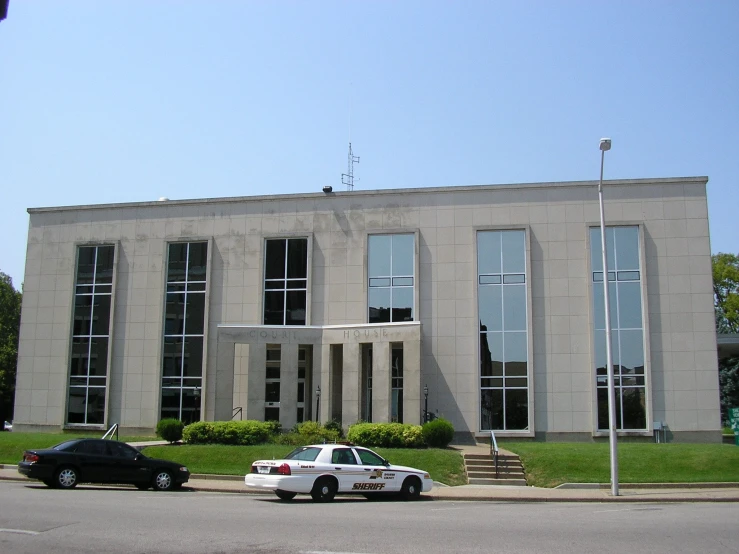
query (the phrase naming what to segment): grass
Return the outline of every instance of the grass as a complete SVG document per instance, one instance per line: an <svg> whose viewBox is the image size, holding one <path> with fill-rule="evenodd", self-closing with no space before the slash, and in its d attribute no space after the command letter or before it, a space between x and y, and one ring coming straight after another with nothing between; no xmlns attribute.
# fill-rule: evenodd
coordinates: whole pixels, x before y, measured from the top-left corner
<svg viewBox="0 0 739 554"><path fill-rule="evenodd" d="M680 483L703 482L739 482L739 447L726 444L664 444L620 443L618 447L619 479L620 483ZM552 443L530 442L501 442L500 447L520 455L529 485L544 487L553 487L563 483L610 483L609 443Z"/></svg>
<svg viewBox="0 0 739 554"><path fill-rule="evenodd" d="M244 475L249 471L253 461L261 459L278 459L283 457L295 447L289 446L267 444L254 446L188 445L170 445L145 447L144 453L148 456L172 460L187 466L191 472L227 475ZM457 451L440 449L394 449L376 448L376 452L395 464L420 468L430 473L432 479L450 485L466 484L462 458Z"/></svg>

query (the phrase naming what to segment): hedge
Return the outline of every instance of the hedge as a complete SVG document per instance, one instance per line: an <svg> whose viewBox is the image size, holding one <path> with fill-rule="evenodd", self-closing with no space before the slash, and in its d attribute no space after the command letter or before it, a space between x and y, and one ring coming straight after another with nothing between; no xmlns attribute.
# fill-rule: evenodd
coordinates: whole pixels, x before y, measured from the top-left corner
<svg viewBox="0 0 739 554"><path fill-rule="evenodd" d="M350 426L347 435L347 439L353 443L360 445L369 446L395 448L420 448L425 446L422 429L421 425L416 425L396 423L358 423Z"/></svg>
<svg viewBox="0 0 739 554"><path fill-rule="evenodd" d="M196 422L185 427L181 436L185 443L193 444L253 445L268 442L272 435L279 433L280 427L278 422L263 422L251 420L239 421Z"/></svg>

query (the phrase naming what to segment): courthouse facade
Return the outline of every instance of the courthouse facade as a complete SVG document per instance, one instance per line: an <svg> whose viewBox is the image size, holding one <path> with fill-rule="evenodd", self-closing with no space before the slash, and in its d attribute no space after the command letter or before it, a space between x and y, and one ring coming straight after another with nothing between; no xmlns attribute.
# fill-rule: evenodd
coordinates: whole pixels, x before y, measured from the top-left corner
<svg viewBox="0 0 739 554"><path fill-rule="evenodd" d="M593 440L608 434L604 304L597 182L570 182L261 196L29 209L30 223L24 284L14 429L103 429L117 422L127 433L150 432L161 418L175 417L185 421L238 419L279 420L285 429L305 420L340 421L345 428L357 421L420 423L427 412L449 419L460 434L557 440ZM717 359L705 177L607 181L604 185L613 353L618 427L622 435L650 441L655 427L666 426L670 441L720 441Z"/></svg>

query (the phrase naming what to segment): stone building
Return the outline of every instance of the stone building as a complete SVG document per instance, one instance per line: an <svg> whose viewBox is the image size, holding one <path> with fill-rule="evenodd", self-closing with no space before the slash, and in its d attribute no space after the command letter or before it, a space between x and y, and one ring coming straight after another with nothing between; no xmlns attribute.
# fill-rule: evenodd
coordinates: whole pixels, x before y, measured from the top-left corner
<svg viewBox="0 0 739 554"><path fill-rule="evenodd" d="M129 433L150 432L163 417L185 420L278 419L286 429L305 419L340 420L345 427L359 420L421 423L427 412L450 419L458 433L556 440L592 440L608 433L603 291L597 182L550 183L319 193L30 209L14 425L16 429L103 429L116 422ZM651 440L656 421L667 426L671 441L720 441L720 427L716 345L705 177L606 181L605 190L613 353L618 426L622 435Z"/></svg>

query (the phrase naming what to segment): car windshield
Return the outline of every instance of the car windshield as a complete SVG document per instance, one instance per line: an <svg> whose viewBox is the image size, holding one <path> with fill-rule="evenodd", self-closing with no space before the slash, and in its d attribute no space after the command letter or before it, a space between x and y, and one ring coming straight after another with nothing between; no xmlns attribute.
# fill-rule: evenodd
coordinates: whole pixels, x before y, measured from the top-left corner
<svg viewBox="0 0 739 554"><path fill-rule="evenodd" d="M287 455L285 459L297 460L306 461L315 461L321 449L316 447L299 447L294 450Z"/></svg>
<svg viewBox="0 0 739 554"><path fill-rule="evenodd" d="M52 447L52 449L56 450L65 451L73 449L79 442L79 440L70 440L58 444Z"/></svg>

